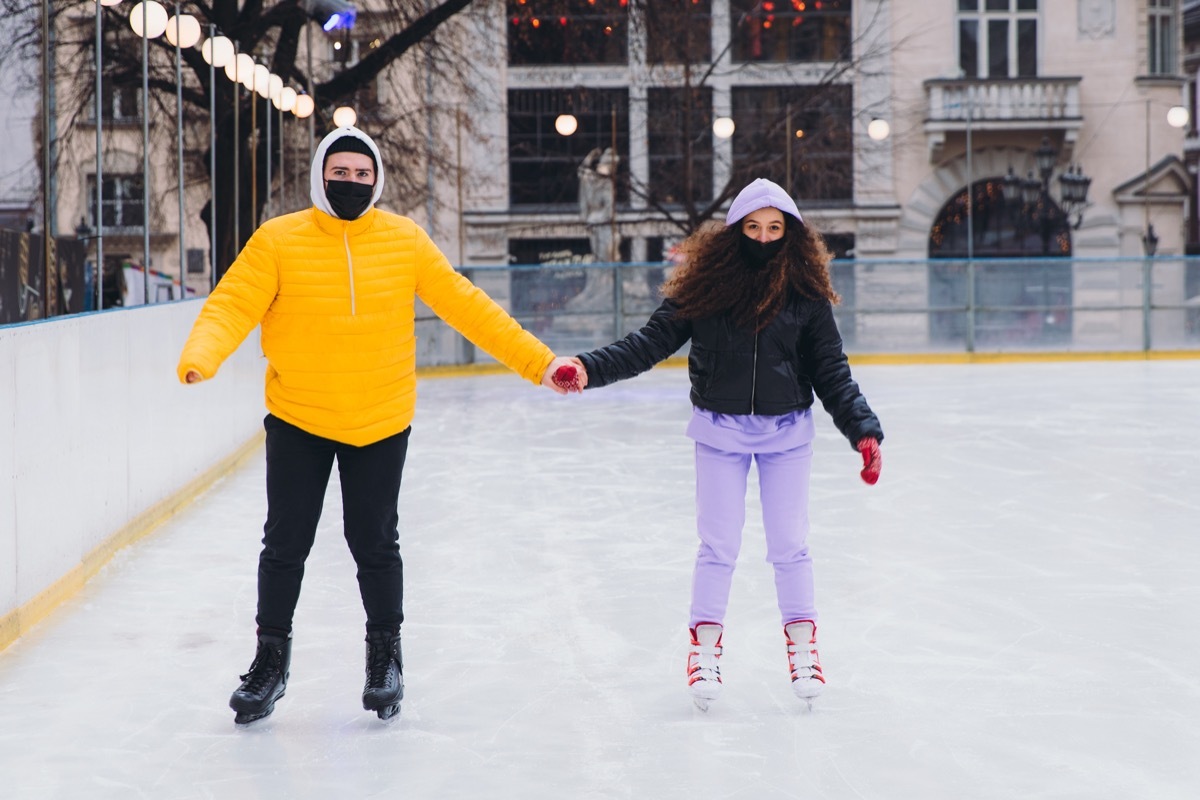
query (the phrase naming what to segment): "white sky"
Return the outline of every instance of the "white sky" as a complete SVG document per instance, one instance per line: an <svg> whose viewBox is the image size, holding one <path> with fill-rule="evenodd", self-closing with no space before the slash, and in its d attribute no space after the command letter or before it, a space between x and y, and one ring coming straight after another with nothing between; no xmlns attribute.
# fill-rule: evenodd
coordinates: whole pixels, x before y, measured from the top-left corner
<svg viewBox="0 0 1200 800"><path fill-rule="evenodd" d="M0 656L0 794L7 798L682 798L1169 799L1200 797L1200 548L1196 460L1200 447L1200 363L1182 361L858 368L854 371L885 427L882 480L873 488L860 483L858 457L819 410L812 514L822 658L830 686L811 714L792 696L756 503L751 507L725 634L724 695L706 716L693 708L684 690L688 590L695 547L686 373L670 368L580 397L561 398L505 375L423 380L401 502L402 551L406 561L406 698L400 720L387 727L361 708L362 616L352 562L340 537L340 500L333 484L298 608L291 683L272 717L249 729L236 729L226 700L252 657L256 559L265 505L261 454L145 541L123 552L74 599Z"/></svg>

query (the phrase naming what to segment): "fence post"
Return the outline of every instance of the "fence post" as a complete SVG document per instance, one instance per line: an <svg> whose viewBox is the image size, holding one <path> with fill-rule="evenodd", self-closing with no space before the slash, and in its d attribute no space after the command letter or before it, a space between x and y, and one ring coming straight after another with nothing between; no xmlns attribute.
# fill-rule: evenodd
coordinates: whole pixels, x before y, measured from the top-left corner
<svg viewBox="0 0 1200 800"><path fill-rule="evenodd" d="M973 353L975 349L976 305L976 278L974 261L969 259L967 263L967 316L966 347L967 353Z"/></svg>
<svg viewBox="0 0 1200 800"><path fill-rule="evenodd" d="M1151 322L1152 264L1150 256L1145 256L1142 263L1142 294L1143 350L1148 353L1151 348Z"/></svg>
<svg viewBox="0 0 1200 800"><path fill-rule="evenodd" d="M622 282L621 267L619 263L612 264L614 285L613 289L614 325L613 341L621 338L623 333L623 289Z"/></svg>

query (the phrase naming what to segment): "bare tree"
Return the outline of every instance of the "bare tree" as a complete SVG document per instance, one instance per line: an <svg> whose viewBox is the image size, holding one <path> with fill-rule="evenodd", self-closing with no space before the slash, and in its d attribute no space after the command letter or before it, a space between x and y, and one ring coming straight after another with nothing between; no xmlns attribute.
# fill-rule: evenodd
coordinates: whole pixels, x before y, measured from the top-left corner
<svg viewBox="0 0 1200 800"><path fill-rule="evenodd" d="M261 0L187 0L181 10L197 17L206 33L212 23L244 53L252 54L288 85L307 87L312 77L318 132L329 126L333 109L342 104L356 104L361 126L377 138L387 164L420 164L445 175L454 165L427 148L432 99L427 87L471 87L470 66L444 33L446 23L473 3L469 0L381 0L375 13L362 13L353 32L342 33L342 50L356 54L339 68L310 76L306 60L299 58L301 37L312 23L301 0L285 0L268 6ZM249 236L267 198L267 163L278 164L278 139L266 140L267 113L276 113L271 104L254 93L238 89L222 75L210 86L210 68L197 47L182 51L184 124L188 140L190 181L208 183L209 156L207 136L211 93L215 92L216 194L217 265L225 269ZM77 122L89 118L94 101L94 29L77 7L54 7L58 135L66 136ZM105 92L141 94L141 40L128 28L127 7L104 8L103 59ZM164 37L150 41L149 96L145 109L156 127L174 132L176 85L173 48ZM0 0L0 13L10 20L10 46L0 58L36 58L42 42L36 0ZM427 171L391 168L388 173L388 194L397 202L413 204L428 191ZM235 242L233 197L236 183L241 202ZM382 103L377 80L387 71L387 103ZM206 225L211 225L211 200L199 214ZM240 167L236 175L232 168L236 150ZM238 130L234 126L236 101Z"/></svg>
<svg viewBox="0 0 1200 800"><path fill-rule="evenodd" d="M655 211L655 218L670 222L685 235L713 216L744 186L755 177L768 177L811 204L840 204L853 200L853 117L857 109L849 76L864 74L883 55L870 32L880 23L873 18L858 23L859 36L853 36L850 15L786 14L795 4L731 0L731 28L728 45L720 52L712 52L711 0L631 0L631 21L646 64L664 78L663 87L649 89L647 122L651 163L648 180L629 179L629 192ZM752 64L781 72L777 86L745 86L733 95L733 114L737 129L732 142L733 163L720 166L713 145L712 83L715 76L726 76ZM802 58L824 66L819 78L796 83L783 67ZM824 3L826 13L851 4L845 1ZM716 175L727 177L714 187ZM805 24L812 33L800 34Z"/></svg>

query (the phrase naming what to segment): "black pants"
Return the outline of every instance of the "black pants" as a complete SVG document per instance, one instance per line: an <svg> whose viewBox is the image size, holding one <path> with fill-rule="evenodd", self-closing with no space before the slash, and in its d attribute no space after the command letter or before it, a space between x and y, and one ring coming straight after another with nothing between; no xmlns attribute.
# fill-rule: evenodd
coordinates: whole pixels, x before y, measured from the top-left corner
<svg viewBox="0 0 1200 800"><path fill-rule="evenodd" d="M398 630L403 620L403 565L398 546L398 496L411 428L371 445L356 447L310 434L269 414L265 419L268 511L258 572L258 610L256 619L260 633L289 634L304 572L305 561L313 544L333 463L337 459L342 494L344 534L357 566L357 575L368 630Z"/></svg>

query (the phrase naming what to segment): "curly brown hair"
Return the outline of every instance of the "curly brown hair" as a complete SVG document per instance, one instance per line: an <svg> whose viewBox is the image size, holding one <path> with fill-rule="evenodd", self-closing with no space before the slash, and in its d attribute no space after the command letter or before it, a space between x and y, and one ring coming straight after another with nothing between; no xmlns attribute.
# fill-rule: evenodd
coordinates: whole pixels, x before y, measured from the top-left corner
<svg viewBox="0 0 1200 800"><path fill-rule="evenodd" d="M701 227L677 247L682 261L662 286L663 295L679 304L678 314L686 319L701 319L728 313L735 326L761 331L781 309L790 290L810 299L825 299L836 305L841 300L833 288L828 265L832 257L822 236L810 226L785 213L784 245L780 253L760 270L748 265L740 252L742 233L740 221L726 226L713 222Z"/></svg>

